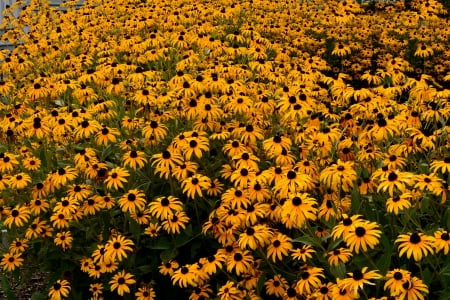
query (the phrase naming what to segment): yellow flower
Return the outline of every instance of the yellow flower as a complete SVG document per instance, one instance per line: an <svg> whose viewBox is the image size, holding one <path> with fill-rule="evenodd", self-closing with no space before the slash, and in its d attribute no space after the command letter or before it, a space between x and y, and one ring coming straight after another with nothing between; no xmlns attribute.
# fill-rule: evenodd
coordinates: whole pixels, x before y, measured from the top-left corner
<svg viewBox="0 0 450 300"><path fill-rule="evenodd" d="M111 280L109 282L111 290L112 291L118 290L117 291L117 293L121 296L122 296L126 293L130 293L130 290L129 285L135 284L136 282L133 275L122 270L113 276Z"/></svg>

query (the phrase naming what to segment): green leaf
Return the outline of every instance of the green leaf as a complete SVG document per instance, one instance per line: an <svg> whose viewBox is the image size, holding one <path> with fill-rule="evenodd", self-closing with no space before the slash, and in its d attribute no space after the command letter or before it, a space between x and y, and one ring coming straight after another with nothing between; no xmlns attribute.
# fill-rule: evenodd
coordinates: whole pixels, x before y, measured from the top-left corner
<svg viewBox="0 0 450 300"><path fill-rule="evenodd" d="M160 257L163 262L166 262L171 260L175 258L178 254L178 250L175 248L171 249L168 249L161 252Z"/></svg>
<svg viewBox="0 0 450 300"><path fill-rule="evenodd" d="M173 248L173 245L171 241L166 238L161 238L156 241L156 242L149 246L150 249L159 250L165 250Z"/></svg>
<svg viewBox="0 0 450 300"><path fill-rule="evenodd" d="M338 262L340 263L336 266L330 266L330 271L335 278L345 278L346 276L346 266L342 262Z"/></svg>
<svg viewBox="0 0 450 300"><path fill-rule="evenodd" d="M5 275L3 275L2 278L2 288L4 293L6 294L7 300L14 300L15 298L14 294L11 289L8 281Z"/></svg>
<svg viewBox="0 0 450 300"><path fill-rule="evenodd" d="M358 213L361 205L361 201L360 197L361 197L357 187L354 187L351 193L351 208L353 213L356 214Z"/></svg>
<svg viewBox="0 0 450 300"><path fill-rule="evenodd" d="M316 244L314 240L311 237L305 236L301 237L298 237L292 240L292 242L298 242L312 246L315 244Z"/></svg>
<svg viewBox="0 0 450 300"><path fill-rule="evenodd" d="M432 273L429 268L426 268L422 273L423 278L421 279L423 280L425 284L429 286L431 281Z"/></svg>
<svg viewBox="0 0 450 300"><path fill-rule="evenodd" d="M257 291L257 295L261 295L262 292L264 287L264 284L267 279L267 277L263 274L258 280L257 284L257 288L256 293Z"/></svg>
<svg viewBox="0 0 450 300"><path fill-rule="evenodd" d="M45 300L45 295L39 292L35 292L31 297L31 300Z"/></svg>

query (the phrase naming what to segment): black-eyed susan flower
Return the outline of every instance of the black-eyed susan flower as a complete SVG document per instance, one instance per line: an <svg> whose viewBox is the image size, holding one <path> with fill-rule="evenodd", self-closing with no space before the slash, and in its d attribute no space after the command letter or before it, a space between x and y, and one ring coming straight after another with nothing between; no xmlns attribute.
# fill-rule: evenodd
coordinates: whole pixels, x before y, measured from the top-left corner
<svg viewBox="0 0 450 300"><path fill-rule="evenodd" d="M285 294L286 290L289 286L288 287L288 282L282 275L278 274L276 274L271 278L264 282L265 288L266 288L266 292L268 295L272 295L277 297L281 297Z"/></svg>
<svg viewBox="0 0 450 300"><path fill-rule="evenodd" d="M145 157L145 153L141 151L137 151L133 150L129 152L127 152L123 155L122 160L124 166L127 167L127 166L134 170L138 168L143 168L147 160Z"/></svg>
<svg viewBox="0 0 450 300"><path fill-rule="evenodd" d="M9 250L11 254L19 254L25 252L25 251L29 246L28 239L24 238L16 238L15 240L10 243Z"/></svg>
<svg viewBox="0 0 450 300"><path fill-rule="evenodd" d="M112 291L118 290L117 291L117 293L121 296L122 296L126 293L130 293L130 287L128 286L135 284L136 282L133 275L122 270L115 274L109 282L111 290Z"/></svg>
<svg viewBox="0 0 450 300"><path fill-rule="evenodd" d="M250 252L247 250L236 250L231 256L227 258L226 263L227 271L231 273L232 272L239 276L239 275L244 274L248 272L252 266L254 259Z"/></svg>
<svg viewBox="0 0 450 300"><path fill-rule="evenodd" d="M430 164L430 171L433 172L440 172L444 174L449 173L450 171L450 156L448 156L443 159L444 160L433 160Z"/></svg>
<svg viewBox="0 0 450 300"><path fill-rule="evenodd" d="M19 253L5 253L2 258L0 262L0 266L3 267L3 270L8 271L12 271L16 269L18 267L22 266L23 264L24 259L20 257L22 255Z"/></svg>
<svg viewBox="0 0 450 300"><path fill-rule="evenodd" d="M344 191L348 192L353 186L356 181L357 177L356 171L353 168L353 163L349 161L345 162L338 160L338 162L327 168L323 170L320 174L320 181L325 184L325 186L334 190L337 191L341 188Z"/></svg>
<svg viewBox="0 0 450 300"><path fill-rule="evenodd" d="M133 251L134 243L132 240L128 239L121 235L117 235L119 236L114 237L106 243L105 248L104 256L109 260L113 261L117 259L118 261L122 261L123 259L127 257L127 252L131 252Z"/></svg>
<svg viewBox="0 0 450 300"><path fill-rule="evenodd" d="M430 254L434 253L433 245L435 241L434 237L425 235L424 233L418 232L413 232L415 233L400 234L395 241L395 243L398 243L399 256L406 254L407 258L413 257L415 261L420 261L424 257Z"/></svg>
<svg viewBox="0 0 450 300"><path fill-rule="evenodd" d="M141 190L135 189L131 189L133 190L130 190L119 198L118 203L120 207L123 212L135 213L137 211L143 211L147 202L145 196L145 195Z"/></svg>
<svg viewBox="0 0 450 300"><path fill-rule="evenodd" d="M49 204L46 200L40 199L34 199L30 201L30 211L32 214L37 216L38 215L48 210L50 205Z"/></svg>
<svg viewBox="0 0 450 300"><path fill-rule="evenodd" d="M314 254L316 253L316 250L310 245L306 245L306 244L299 247L295 247L292 249L291 250L291 254L292 258L300 261L305 262L309 259L312 259Z"/></svg>
<svg viewBox="0 0 450 300"><path fill-rule="evenodd" d="M402 285L402 287L401 291L399 295L399 299L413 299L424 300L425 296L424 295L429 293L429 290L426 284L424 284L422 280L416 277L412 277L404 282Z"/></svg>
<svg viewBox="0 0 450 300"><path fill-rule="evenodd" d="M295 286L297 292L302 295L308 295L312 294L313 290L317 289L321 285L321 280L325 278L325 276L323 273L323 269L321 268L310 266L302 267L300 277Z"/></svg>
<svg viewBox="0 0 450 300"><path fill-rule="evenodd" d="M296 228L302 228L307 220L316 220L317 207L315 207L317 204L317 200L311 197L306 193L300 193L296 194L292 194L284 203L282 207L281 213L282 221L285 225L292 224Z"/></svg>
<svg viewBox="0 0 450 300"><path fill-rule="evenodd" d="M135 294L136 299L139 300L152 300L156 299L156 294L153 288L149 286L145 285L138 288L138 290Z"/></svg>
<svg viewBox="0 0 450 300"><path fill-rule="evenodd" d="M386 177L382 178L380 183L377 189L378 192L382 191L384 192L388 191L389 195L392 197L394 193L394 191L405 192L406 190L407 185L411 184L412 174L411 174L407 172L393 171L394 170L390 171Z"/></svg>
<svg viewBox="0 0 450 300"><path fill-rule="evenodd" d="M355 224L353 228L349 230L347 234L344 237L344 241L347 245L348 248L358 254L360 251L367 252L369 248L374 249L379 243L379 239L382 232L378 229L379 225L375 222L364 221L360 221Z"/></svg>
<svg viewBox="0 0 450 300"><path fill-rule="evenodd" d="M389 289L390 293L390 295L395 296L399 295L404 289L402 285L411 278L411 272L406 270L396 268L387 272L386 277L386 282L384 285L384 290L385 290Z"/></svg>
<svg viewBox="0 0 450 300"><path fill-rule="evenodd" d="M388 198L386 202L386 208L387 212L396 214L397 215L402 211L403 211L411 207L411 201L413 197L411 193L407 192L403 192L399 197L398 195L391 197Z"/></svg>
<svg viewBox="0 0 450 300"><path fill-rule="evenodd" d="M440 252L441 251L446 255L447 255L450 249L450 236L448 231L444 230L438 230L434 232L435 243L434 241L434 246L436 253Z"/></svg>
<svg viewBox="0 0 450 300"><path fill-rule="evenodd" d="M73 180L76 178L78 173L77 170L71 167L63 167L65 168L60 168L52 173L50 178L53 184L58 187L63 186L65 186L68 182Z"/></svg>
<svg viewBox="0 0 450 300"><path fill-rule="evenodd" d="M158 268L160 273L163 275L165 275L172 276L174 273L179 267L179 263L178 262L174 260L170 260L161 264Z"/></svg>
<svg viewBox="0 0 450 300"><path fill-rule="evenodd" d="M11 228L13 225L17 227L21 227L25 225L28 221L30 218L30 211L28 207L26 206L17 206L12 209L11 210L9 214L3 223L6 227Z"/></svg>
<svg viewBox="0 0 450 300"><path fill-rule="evenodd" d="M166 219L161 223L162 227L167 233L172 234L179 234L183 228L184 229L185 229L190 219L186 213L182 211L178 211L180 212L175 212L172 216Z"/></svg>
<svg viewBox="0 0 450 300"><path fill-rule="evenodd" d="M186 288L187 286L191 286L194 287L198 285L197 278L195 274L196 270L196 266L195 264L191 265L187 265L183 266L174 271L171 277L173 285L177 284L181 287Z"/></svg>
<svg viewBox="0 0 450 300"><path fill-rule="evenodd" d="M332 266L337 266L341 263L345 264L351 260L352 254L350 250L342 247L329 252L328 253L328 263Z"/></svg>
<svg viewBox="0 0 450 300"><path fill-rule="evenodd" d="M271 228L264 224L259 224L254 226L246 228L239 236L238 243L240 248L243 249L249 248L254 250L258 247L263 247L270 242L270 238L272 234Z"/></svg>
<svg viewBox="0 0 450 300"><path fill-rule="evenodd" d="M128 181L126 178L130 176L130 173L125 169L118 167L111 169L108 173L108 175L104 182L105 182L107 188L110 189L114 189L116 190L124 187L124 183L127 183Z"/></svg>
<svg viewBox="0 0 450 300"><path fill-rule="evenodd" d="M363 289L364 284L375 285L371 280L381 279L382 277L377 270L372 270L368 271L368 267L363 267L362 269L358 269L352 272L348 273L348 277L342 280L338 285L342 288L349 288L350 292L354 295L358 295L358 289Z"/></svg>
<svg viewBox="0 0 450 300"><path fill-rule="evenodd" d="M103 293L103 284L101 283L91 283L89 286L89 291L95 299L96 298L100 298Z"/></svg>
<svg viewBox="0 0 450 300"><path fill-rule="evenodd" d="M183 194L184 192L189 198L193 199L197 196L203 197L203 190L207 190L209 187L210 183L210 179L207 177L203 175L199 174L196 174L191 177L189 177L181 182L181 186L183 190Z"/></svg>
<svg viewBox="0 0 450 300"><path fill-rule="evenodd" d="M66 280L57 280L51 287L49 291L48 295L51 300L60 300L63 298L68 297L71 289L70 283Z"/></svg>
<svg viewBox="0 0 450 300"><path fill-rule="evenodd" d="M267 248L267 257L272 259L273 262L276 262L278 260L282 260L283 258L284 257L289 255L289 251L291 250L293 246L292 245L291 238L283 234L279 233L272 235L269 246Z"/></svg>
<svg viewBox="0 0 450 300"><path fill-rule="evenodd" d="M220 297L220 300L238 300L242 298L242 293L235 284L235 283L231 281L227 281L225 284L220 287L217 293L217 296Z"/></svg>
<svg viewBox="0 0 450 300"><path fill-rule="evenodd" d="M72 247L72 243L73 239L72 235L70 231L66 231L62 232L58 232L54 240L55 245L60 246L64 251L69 249Z"/></svg>
<svg viewBox="0 0 450 300"><path fill-rule="evenodd" d="M24 188L29 184L30 184L32 180L31 176L25 173L21 172L22 173L19 173L10 177L9 176L9 181L8 183L11 188L19 190Z"/></svg>
<svg viewBox="0 0 450 300"><path fill-rule="evenodd" d="M167 197L159 197L151 202L149 204L149 208L151 215L161 220L164 220L168 218L172 217L175 212L181 212L183 209L183 205L181 201L177 198L173 196L169 196Z"/></svg>

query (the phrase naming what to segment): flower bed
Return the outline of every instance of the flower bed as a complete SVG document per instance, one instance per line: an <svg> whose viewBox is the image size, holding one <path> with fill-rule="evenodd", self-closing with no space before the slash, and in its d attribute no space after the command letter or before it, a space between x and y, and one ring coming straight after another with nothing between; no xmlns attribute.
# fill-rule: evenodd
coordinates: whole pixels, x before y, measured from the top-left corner
<svg viewBox="0 0 450 300"><path fill-rule="evenodd" d="M383 2L361 5L354 1L143 1L129 0L103 1L65 2L65 11L55 9L44 0L19 2L5 11L3 39L17 45L13 50L1 50L0 113L0 226L9 236L1 250L2 290L13 300L12 284L27 279L36 269L47 273L47 290L34 293L34 299L149 299L416 299L449 297L450 214L448 192L450 166L449 139L450 28L445 8L436 1ZM19 9L18 19L10 14Z"/></svg>

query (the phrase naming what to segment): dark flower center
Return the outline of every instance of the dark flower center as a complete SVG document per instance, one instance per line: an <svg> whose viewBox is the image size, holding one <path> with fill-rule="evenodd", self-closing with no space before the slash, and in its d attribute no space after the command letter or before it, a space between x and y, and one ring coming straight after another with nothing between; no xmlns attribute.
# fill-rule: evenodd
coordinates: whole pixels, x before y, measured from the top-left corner
<svg viewBox="0 0 450 300"><path fill-rule="evenodd" d="M394 172L390 172L388 176L388 180L392 182L392 181L396 181L398 177L398 175Z"/></svg>
<svg viewBox="0 0 450 300"><path fill-rule="evenodd" d="M167 199L166 197L161 200L161 205L165 207L169 206L170 204L170 200L169 202L168 197Z"/></svg>
<svg viewBox="0 0 450 300"><path fill-rule="evenodd" d="M395 272L393 278L396 280L401 280L403 277L402 273L400 272Z"/></svg>
<svg viewBox="0 0 450 300"><path fill-rule="evenodd" d="M417 244L421 242L421 238L419 234L417 233L413 233L410 237L410 242L413 244Z"/></svg>
<svg viewBox="0 0 450 300"><path fill-rule="evenodd" d="M113 248L116 249L116 250L121 248L121 243L120 242L116 242L113 244Z"/></svg>
<svg viewBox="0 0 450 300"><path fill-rule="evenodd" d="M447 241L450 239L449 233L447 232L441 234L441 239Z"/></svg>
<svg viewBox="0 0 450 300"><path fill-rule="evenodd" d="M120 277L117 282L118 282L119 285L121 285L125 284L126 280L124 279L126 278Z"/></svg>
<svg viewBox="0 0 450 300"><path fill-rule="evenodd" d="M364 236L366 232L365 228L361 227L357 227L355 230L355 234L359 237L363 237Z"/></svg>
<svg viewBox="0 0 450 300"><path fill-rule="evenodd" d="M242 254L240 253L235 253L233 257L234 261L238 262L242 260L243 258Z"/></svg>
<svg viewBox="0 0 450 300"><path fill-rule="evenodd" d="M363 279L364 276L363 275L361 271L359 270L357 270L353 272L353 276L352 277L353 279L358 281L359 280Z"/></svg>
<svg viewBox="0 0 450 300"><path fill-rule="evenodd" d="M300 197L295 197L292 199L292 203L294 206L298 206L302 204L302 201Z"/></svg>

